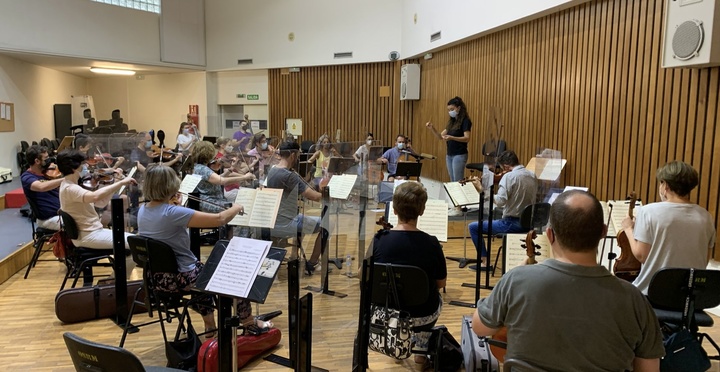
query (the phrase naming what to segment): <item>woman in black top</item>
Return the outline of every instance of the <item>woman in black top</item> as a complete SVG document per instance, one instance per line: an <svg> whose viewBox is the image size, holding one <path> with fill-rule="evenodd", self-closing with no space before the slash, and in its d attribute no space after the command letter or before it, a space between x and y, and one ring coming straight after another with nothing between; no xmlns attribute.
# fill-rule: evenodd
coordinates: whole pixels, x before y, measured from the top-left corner
<svg viewBox="0 0 720 372"><path fill-rule="evenodd" d="M468 153L467 146L470 139L470 132L472 123L468 115L465 104L460 97L454 97L447 102L447 107L450 118L444 130L439 133L433 126L431 122L426 123L426 127L429 128L438 139L446 141L447 148L446 163L451 182L456 182L462 179L464 174L464 168L468 159Z"/></svg>
<svg viewBox="0 0 720 372"><path fill-rule="evenodd" d="M442 307L442 299L438 289L445 286L447 274L446 263L442 248L437 238L417 229L417 218L424 213L427 194L422 185L416 182L406 182L397 187L393 196L393 211L398 217L398 224L391 230L384 230L376 234L373 243L373 253L374 261L378 263L389 263L416 266L426 271L430 284L430 295L427 302L418 306L402 308L410 313L414 321L413 338L417 350L427 350L431 329L439 317ZM425 357L421 355L415 355L415 363L425 363Z"/></svg>

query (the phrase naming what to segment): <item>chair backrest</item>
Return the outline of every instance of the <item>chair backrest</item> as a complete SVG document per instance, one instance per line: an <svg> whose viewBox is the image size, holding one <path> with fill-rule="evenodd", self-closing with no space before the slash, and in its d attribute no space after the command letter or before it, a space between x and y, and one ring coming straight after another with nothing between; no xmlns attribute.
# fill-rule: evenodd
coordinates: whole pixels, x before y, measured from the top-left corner
<svg viewBox="0 0 720 372"><path fill-rule="evenodd" d="M396 309L401 310L407 307L420 305L427 302L430 292L429 287L430 283L427 274L420 268L415 266L384 263L379 263L375 262L373 266L373 277L371 303L376 304L385 304L390 285L389 278L394 277L394 282L397 289L397 295L401 306L398 307L394 302L392 293L390 293L390 307Z"/></svg>
<svg viewBox="0 0 720 372"><path fill-rule="evenodd" d="M516 371L529 372L545 372L545 371L526 362L518 359L506 359L503 363L503 372L512 372L514 368Z"/></svg>
<svg viewBox="0 0 720 372"><path fill-rule="evenodd" d="M59 212L61 219L63 228L70 239L78 239L79 235L79 229L76 222L73 217L66 212L61 210Z"/></svg>
<svg viewBox="0 0 720 372"><path fill-rule="evenodd" d="M98 126L100 127L96 127L93 131L93 134L111 134L114 132L113 131L112 127L108 126Z"/></svg>
<svg viewBox="0 0 720 372"><path fill-rule="evenodd" d="M175 253L170 246L158 240L139 235L134 235L127 238L128 244L130 248L134 262L145 270L148 274L164 272L171 273L177 273L178 271Z"/></svg>
<svg viewBox="0 0 720 372"><path fill-rule="evenodd" d="M311 147L314 145L314 142L309 140L303 140L300 145L302 152L307 153L309 152Z"/></svg>
<svg viewBox="0 0 720 372"><path fill-rule="evenodd" d="M80 372L144 372L145 368L137 357L125 349L113 346L105 345L89 341L67 331L63 336L69 353L71 357L76 370Z"/></svg>
<svg viewBox="0 0 720 372"><path fill-rule="evenodd" d="M520 222L522 227L528 229L537 229L541 228L547 224L549 219L549 214L551 205L548 203L537 203L526 206L521 215Z"/></svg>
<svg viewBox="0 0 720 372"><path fill-rule="evenodd" d="M21 152L25 153L30 146L27 141L22 140L20 141L21 147Z"/></svg>
<svg viewBox="0 0 720 372"><path fill-rule="evenodd" d="M664 268L655 273L648 288L648 299L654 307L667 310L684 312L684 320L692 312L720 305L720 270L704 270L688 268ZM688 323L693 319L687 319Z"/></svg>

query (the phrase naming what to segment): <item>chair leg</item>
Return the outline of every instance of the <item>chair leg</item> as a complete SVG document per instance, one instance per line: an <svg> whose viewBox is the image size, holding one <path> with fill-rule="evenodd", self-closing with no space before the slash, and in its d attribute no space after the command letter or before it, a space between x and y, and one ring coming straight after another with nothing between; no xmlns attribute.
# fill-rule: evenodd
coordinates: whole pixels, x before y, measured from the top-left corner
<svg viewBox="0 0 720 372"><path fill-rule="evenodd" d="M36 264L42 251L42 249L45 243L45 240L41 237L40 239L36 240L34 244L35 250L32 258L30 263L28 265L26 272L23 279L27 279L28 276L30 271Z"/></svg>
<svg viewBox="0 0 720 372"><path fill-rule="evenodd" d="M123 328L123 332L119 346L121 348L123 348L127 335L129 332L130 325L132 324L132 317L133 317L136 304L138 296L142 289L142 287L137 289L134 296L128 313L128 317L125 324Z"/></svg>
<svg viewBox="0 0 720 372"><path fill-rule="evenodd" d="M703 333L698 333L699 337L700 336L699 340L701 344L704 338L708 340L713 346L718 353L718 355L714 356L709 356L709 359L720 360L720 346L711 338L709 334Z"/></svg>

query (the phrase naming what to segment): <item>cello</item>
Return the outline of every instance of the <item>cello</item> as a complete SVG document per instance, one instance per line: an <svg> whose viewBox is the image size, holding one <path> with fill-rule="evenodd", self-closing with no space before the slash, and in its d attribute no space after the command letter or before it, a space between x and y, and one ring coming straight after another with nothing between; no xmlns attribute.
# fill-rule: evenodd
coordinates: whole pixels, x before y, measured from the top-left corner
<svg viewBox="0 0 720 372"><path fill-rule="evenodd" d="M616 239L621 252L614 264L613 269L615 276L630 282L633 282L640 272L642 265L633 254L628 236L624 230L618 233ZM628 215L632 219L633 217L633 212L637 198L636 194L634 191L630 193Z"/></svg>

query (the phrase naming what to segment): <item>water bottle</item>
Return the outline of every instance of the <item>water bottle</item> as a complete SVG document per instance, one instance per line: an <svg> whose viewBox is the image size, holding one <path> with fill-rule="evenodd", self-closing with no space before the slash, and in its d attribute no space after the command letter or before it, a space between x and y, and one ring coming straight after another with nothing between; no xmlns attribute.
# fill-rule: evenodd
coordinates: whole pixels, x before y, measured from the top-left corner
<svg viewBox="0 0 720 372"><path fill-rule="evenodd" d="M353 276L352 269L352 256L348 254L345 261L346 270L345 274L347 275L345 276L351 277Z"/></svg>

